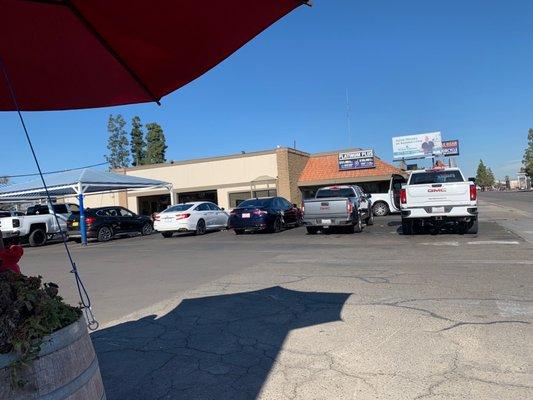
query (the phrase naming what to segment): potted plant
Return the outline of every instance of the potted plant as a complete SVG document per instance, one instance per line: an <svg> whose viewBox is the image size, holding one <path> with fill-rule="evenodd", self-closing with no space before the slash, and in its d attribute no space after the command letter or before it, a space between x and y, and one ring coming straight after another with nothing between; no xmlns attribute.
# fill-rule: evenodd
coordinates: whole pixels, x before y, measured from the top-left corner
<svg viewBox="0 0 533 400"><path fill-rule="evenodd" d="M58 294L58 286L52 283L43 283L41 277L29 277L16 272L12 265L14 253L22 255L21 249L12 246L8 249L0 248L0 399L9 399L13 400L51 398L58 399L81 398L89 400L102 400L105 396L97 360L80 308L67 305Z"/></svg>

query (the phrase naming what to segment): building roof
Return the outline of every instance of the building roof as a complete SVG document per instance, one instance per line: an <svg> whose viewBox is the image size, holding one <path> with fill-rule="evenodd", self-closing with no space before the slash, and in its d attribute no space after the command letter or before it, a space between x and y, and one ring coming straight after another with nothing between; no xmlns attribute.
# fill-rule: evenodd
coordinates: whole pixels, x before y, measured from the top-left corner
<svg viewBox="0 0 533 400"><path fill-rule="evenodd" d="M392 174L404 174L404 171L375 157L375 168L367 169L339 171L338 152L332 153L322 153L311 156L299 177L298 186L314 185L332 183L340 183L359 182L389 179Z"/></svg>

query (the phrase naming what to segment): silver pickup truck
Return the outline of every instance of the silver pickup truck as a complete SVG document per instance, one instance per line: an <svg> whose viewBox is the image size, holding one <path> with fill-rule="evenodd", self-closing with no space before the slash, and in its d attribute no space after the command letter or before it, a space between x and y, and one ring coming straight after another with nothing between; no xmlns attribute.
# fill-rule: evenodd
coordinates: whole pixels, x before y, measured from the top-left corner
<svg viewBox="0 0 533 400"><path fill-rule="evenodd" d="M361 232L363 228L363 223L367 225L372 225L374 220L370 198L370 195L364 193L360 187L355 185L331 186L322 188L317 191L314 199L310 199L304 200L302 209L303 213L303 221L309 234L316 234L319 230L325 231L333 227L343 227L350 233L357 232Z"/></svg>

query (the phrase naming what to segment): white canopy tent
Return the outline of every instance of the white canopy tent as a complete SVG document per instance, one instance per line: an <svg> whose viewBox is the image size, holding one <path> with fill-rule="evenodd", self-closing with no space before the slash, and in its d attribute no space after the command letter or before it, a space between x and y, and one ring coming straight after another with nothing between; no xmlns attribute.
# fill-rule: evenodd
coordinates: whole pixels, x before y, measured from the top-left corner
<svg viewBox="0 0 533 400"><path fill-rule="evenodd" d="M81 170L69 171L45 175L45 179L49 194L53 197L62 197L75 196L79 198L80 214L80 229L82 236L82 244L87 243L83 204L84 196L88 194L106 193L127 190L160 188L162 187L168 189L171 194L171 199L173 199L172 192L172 185L162 181L91 169L83 169ZM34 200L46 197L46 190L43 185L41 180L37 179L32 181L4 186L0 187L0 202L23 200Z"/></svg>

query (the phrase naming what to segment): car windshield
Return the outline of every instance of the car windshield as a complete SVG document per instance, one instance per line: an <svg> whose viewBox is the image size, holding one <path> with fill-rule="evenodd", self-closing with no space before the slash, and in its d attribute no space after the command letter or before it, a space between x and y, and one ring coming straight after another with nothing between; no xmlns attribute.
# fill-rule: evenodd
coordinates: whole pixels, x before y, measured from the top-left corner
<svg viewBox="0 0 533 400"><path fill-rule="evenodd" d="M180 212L185 211L189 209L194 205L192 204L178 204L180 205L175 205L170 207L163 211L163 213Z"/></svg>
<svg viewBox="0 0 533 400"><path fill-rule="evenodd" d="M252 199L246 200L240 203L238 207L239 208L263 207L268 207L271 205L272 199L270 198L266 198L268 199Z"/></svg>
<svg viewBox="0 0 533 400"><path fill-rule="evenodd" d="M459 170L455 170L453 171L428 171L420 173L412 174L409 184L411 185L424 184L444 183L459 182L463 182L464 180Z"/></svg>
<svg viewBox="0 0 533 400"><path fill-rule="evenodd" d="M317 198L343 197L353 197L354 193L352 189L348 188L330 188L326 189L321 189L317 192L316 197Z"/></svg>

